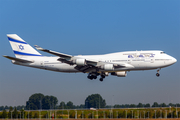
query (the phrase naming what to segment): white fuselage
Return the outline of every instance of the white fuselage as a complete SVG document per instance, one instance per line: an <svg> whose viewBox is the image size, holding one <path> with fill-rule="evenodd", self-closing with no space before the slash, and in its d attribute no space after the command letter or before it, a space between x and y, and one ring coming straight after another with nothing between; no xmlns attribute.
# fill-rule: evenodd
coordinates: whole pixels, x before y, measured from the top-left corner
<svg viewBox="0 0 180 120"><path fill-rule="evenodd" d="M162 51L130 51L128 52L120 52L108 54L100 55L91 55L75 56L76 58L87 59L91 59L104 62L116 64L128 64L129 66L124 67L116 68L112 71L101 70L104 72L110 72L123 71L142 70L148 70L166 67L171 65L174 64L177 60L169 55L166 54ZM21 65L25 66L38 68L48 70L60 72L81 72L76 69L75 68L76 65L70 65L57 60L59 59L59 57L55 57L37 56L31 56L33 57L24 58L28 60L35 61L32 63L24 63L15 61L11 61L15 64Z"/></svg>
<svg viewBox="0 0 180 120"><path fill-rule="evenodd" d="M120 52L108 54L100 55L84 55L74 56L58 52L51 50L45 49L37 45L35 45L36 49L56 56L57 57L50 57L44 56L37 51L32 47L25 41L16 34L7 34L8 39L11 45L13 51L16 57L12 57L10 56L4 55L4 57L9 59L12 60L12 63L19 65L31 67L48 70L59 72L75 73L77 72L88 73L88 74L87 78L91 80L93 79L97 79L97 76L100 76L100 81L103 81L104 78L110 74L119 77L126 77L127 73L127 71L140 70L146 70L157 69L156 77L160 77L159 71L161 68L169 66L173 64L177 61L176 59L166 54L162 51L157 50L155 51L136 51Z"/></svg>

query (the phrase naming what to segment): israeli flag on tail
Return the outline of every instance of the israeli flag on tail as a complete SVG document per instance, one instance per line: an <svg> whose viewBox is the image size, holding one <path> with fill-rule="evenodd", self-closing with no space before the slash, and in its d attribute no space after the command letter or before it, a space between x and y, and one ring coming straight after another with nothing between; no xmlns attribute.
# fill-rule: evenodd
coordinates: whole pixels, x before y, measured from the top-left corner
<svg viewBox="0 0 180 120"><path fill-rule="evenodd" d="M7 34L7 36L8 38L14 53L17 59L18 58L26 58L32 56L43 56L32 47L21 38L16 34Z"/></svg>

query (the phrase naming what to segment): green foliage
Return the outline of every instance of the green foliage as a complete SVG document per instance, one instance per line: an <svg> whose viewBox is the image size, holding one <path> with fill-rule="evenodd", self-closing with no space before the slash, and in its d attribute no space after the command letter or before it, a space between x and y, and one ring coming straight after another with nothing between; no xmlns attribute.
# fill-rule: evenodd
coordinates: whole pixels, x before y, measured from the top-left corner
<svg viewBox="0 0 180 120"><path fill-rule="evenodd" d="M14 118L18 118L18 112L16 108L16 106L12 114L13 119Z"/></svg>
<svg viewBox="0 0 180 120"><path fill-rule="evenodd" d="M177 118L176 111L173 111L173 112L172 116L173 114L173 118Z"/></svg>
<svg viewBox="0 0 180 120"><path fill-rule="evenodd" d="M7 118L8 116L8 112L7 114L6 110L3 110L1 117L3 118Z"/></svg>
<svg viewBox="0 0 180 120"><path fill-rule="evenodd" d="M29 118L33 118L33 115L31 111L29 114Z"/></svg>
<svg viewBox="0 0 180 120"><path fill-rule="evenodd" d="M133 112L133 118L138 118L138 114L139 116L139 118L144 118L144 114L146 119L149 116L149 118L155 118L155 109L156 111L156 118L160 118L162 115L162 118L166 118L166 110L167 112L167 118L175 118L177 117L176 112L176 108L156 108L144 109L140 108L142 109L112 109L113 112L111 112L111 109L107 109L87 110L77 110L77 118L97 118L104 118L104 114L105 114L105 118L117 118L117 114L118 114L118 118L126 118L126 110L127 112L127 118L132 118L132 110ZM56 111L51 110L51 111L51 115L56 113L56 118L68 118L68 111L69 111L69 118L75 118L75 114L76 114L75 110L58 110ZM24 113L24 117L27 118L28 118L28 112L29 114L29 119L34 118L39 118L39 111L33 111L29 112L27 111L21 110L21 119L23 116L23 111ZM18 112L16 108L13 110L9 110L12 111L13 118L19 118L20 116L20 111ZM49 118L50 112L50 111L41 111L41 118ZM7 116L7 112L4 111L0 112L0 118L11 118L11 113L9 116L10 111L8 114L8 117L2 117L3 114L3 116ZM178 114L178 119L180 116L180 108L177 108ZM149 111L149 115L148 114ZM6 113L6 115L4 114Z"/></svg>
<svg viewBox="0 0 180 120"><path fill-rule="evenodd" d="M48 118L48 114L46 114L48 113L44 114L43 113L42 118Z"/></svg>
<svg viewBox="0 0 180 120"><path fill-rule="evenodd" d="M84 118L88 118L88 114L85 110L84 113Z"/></svg>
<svg viewBox="0 0 180 120"><path fill-rule="evenodd" d="M160 104L160 107L166 107L168 106L164 103Z"/></svg>
<svg viewBox="0 0 180 120"><path fill-rule="evenodd" d="M67 108L68 109L73 109L74 107L73 103L71 101L67 102L67 106L66 104Z"/></svg>
<svg viewBox="0 0 180 120"><path fill-rule="evenodd" d="M86 98L85 103L85 107L88 108L100 108L98 107L102 108L105 108L106 104L105 100L100 96L102 95L96 94L91 94L93 95L90 95Z"/></svg>
<svg viewBox="0 0 180 120"><path fill-rule="evenodd" d="M117 104L113 106L115 107L113 108L121 108L121 106Z"/></svg>
<svg viewBox="0 0 180 120"><path fill-rule="evenodd" d="M113 111L112 116L113 118L117 118L118 117L117 112L118 111Z"/></svg>
<svg viewBox="0 0 180 120"><path fill-rule="evenodd" d="M13 111L13 107L11 106L10 106L8 114L8 118L11 118L11 112Z"/></svg>
<svg viewBox="0 0 180 120"><path fill-rule="evenodd" d="M159 106L157 102L154 102L152 106L153 107L158 107Z"/></svg>
<svg viewBox="0 0 180 120"><path fill-rule="evenodd" d="M0 118L2 118L2 112L0 112Z"/></svg>
<svg viewBox="0 0 180 120"><path fill-rule="evenodd" d="M24 118L27 116L26 115L26 111L25 113L24 109L22 109L20 110L21 114L21 118L25 117Z"/></svg>
<svg viewBox="0 0 180 120"><path fill-rule="evenodd" d="M132 113L130 112L127 113L127 118L132 118Z"/></svg>
<svg viewBox="0 0 180 120"><path fill-rule="evenodd" d="M150 104L148 103L143 106L145 107L150 107Z"/></svg>
<svg viewBox="0 0 180 120"><path fill-rule="evenodd" d="M39 118L39 116L38 112L35 112L33 119L34 118Z"/></svg>
<svg viewBox="0 0 180 120"><path fill-rule="evenodd" d="M153 112L155 112L151 110L149 113L149 118L153 118Z"/></svg>
<svg viewBox="0 0 180 120"><path fill-rule="evenodd" d="M31 110L35 110L40 109L40 103L44 97L44 95L40 93L35 93L37 94L34 94L30 96L28 101L26 103L26 107Z"/></svg>
<svg viewBox="0 0 180 120"><path fill-rule="evenodd" d="M0 110L4 110L4 106L0 106Z"/></svg>
<svg viewBox="0 0 180 120"><path fill-rule="evenodd" d="M80 115L80 118L84 118L84 114L82 112Z"/></svg>
<svg viewBox="0 0 180 120"><path fill-rule="evenodd" d="M121 114L120 118L126 118L126 112L127 111L123 110L122 115Z"/></svg>
<svg viewBox="0 0 180 120"><path fill-rule="evenodd" d="M68 103L67 101L67 105L63 100L61 103L60 101L60 104L58 108L61 109L71 109L80 108L84 108L84 105L77 106L73 105L73 102L69 101Z"/></svg>
<svg viewBox="0 0 180 120"><path fill-rule="evenodd" d="M134 104L130 104L129 108L135 108L137 106Z"/></svg>
<svg viewBox="0 0 180 120"><path fill-rule="evenodd" d="M178 118L180 118L180 111L176 114L178 114Z"/></svg>
<svg viewBox="0 0 180 120"><path fill-rule="evenodd" d="M42 101L42 109L54 109L56 105L58 102L57 98L53 96L45 96Z"/></svg>
<svg viewBox="0 0 180 120"><path fill-rule="evenodd" d="M50 109L55 108L55 107L58 102L57 98L53 96L44 96L44 95L40 93L35 93L37 94L34 94L30 96L28 101L26 103L26 108L31 110L46 109Z"/></svg>
<svg viewBox="0 0 180 120"><path fill-rule="evenodd" d="M66 109L66 105L64 101L60 102L59 110L60 109Z"/></svg>
<svg viewBox="0 0 180 120"><path fill-rule="evenodd" d="M70 113L69 118L75 118L75 111L73 111L69 113L69 115Z"/></svg>
<svg viewBox="0 0 180 120"><path fill-rule="evenodd" d="M92 118L92 113L89 113L88 116L88 118Z"/></svg>
<svg viewBox="0 0 180 120"><path fill-rule="evenodd" d="M136 106L140 108L141 107L143 107L143 105L144 104L140 103Z"/></svg>

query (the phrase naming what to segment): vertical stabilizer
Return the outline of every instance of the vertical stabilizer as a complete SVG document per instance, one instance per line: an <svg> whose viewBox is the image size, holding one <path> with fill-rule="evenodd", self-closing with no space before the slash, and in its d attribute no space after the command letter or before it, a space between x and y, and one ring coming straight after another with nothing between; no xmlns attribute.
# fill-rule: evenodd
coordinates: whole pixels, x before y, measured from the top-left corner
<svg viewBox="0 0 180 120"><path fill-rule="evenodd" d="M34 56L43 56L33 48L21 38L17 35L15 34L7 34L7 36L8 38L14 53L17 58L27 57Z"/></svg>

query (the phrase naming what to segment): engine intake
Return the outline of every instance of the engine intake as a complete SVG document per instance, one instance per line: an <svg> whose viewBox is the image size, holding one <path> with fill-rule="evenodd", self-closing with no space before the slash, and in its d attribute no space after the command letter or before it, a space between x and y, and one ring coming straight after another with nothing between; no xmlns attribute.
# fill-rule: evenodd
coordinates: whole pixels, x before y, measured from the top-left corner
<svg viewBox="0 0 180 120"><path fill-rule="evenodd" d="M118 77L126 77L127 75L126 71L123 71L119 72L113 72L110 74Z"/></svg>

